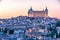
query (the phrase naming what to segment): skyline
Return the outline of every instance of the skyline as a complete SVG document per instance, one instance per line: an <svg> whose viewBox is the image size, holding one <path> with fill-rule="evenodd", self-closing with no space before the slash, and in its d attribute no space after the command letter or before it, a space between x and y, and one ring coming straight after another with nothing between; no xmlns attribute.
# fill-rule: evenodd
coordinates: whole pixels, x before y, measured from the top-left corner
<svg viewBox="0 0 60 40"><path fill-rule="evenodd" d="M48 16L58 18L60 18L60 0L1 0L0 5L0 18L9 18L19 16L24 16L28 14L28 11L31 6L33 6L31 7L35 10L41 10L45 9L46 5L48 9Z"/></svg>

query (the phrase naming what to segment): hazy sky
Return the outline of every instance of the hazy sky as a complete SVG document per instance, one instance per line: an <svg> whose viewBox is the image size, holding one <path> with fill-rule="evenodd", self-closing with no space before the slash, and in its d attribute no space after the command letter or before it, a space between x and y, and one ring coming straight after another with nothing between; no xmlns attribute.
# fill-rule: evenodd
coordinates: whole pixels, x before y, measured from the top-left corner
<svg viewBox="0 0 60 40"><path fill-rule="evenodd" d="M48 7L49 13L48 15L51 17L55 17L60 18L60 0L1 0L0 3L0 18L7 18L19 16L25 15L24 16L28 14L29 13L27 13L29 8L32 6L34 10L41 10L45 9L46 5Z"/></svg>

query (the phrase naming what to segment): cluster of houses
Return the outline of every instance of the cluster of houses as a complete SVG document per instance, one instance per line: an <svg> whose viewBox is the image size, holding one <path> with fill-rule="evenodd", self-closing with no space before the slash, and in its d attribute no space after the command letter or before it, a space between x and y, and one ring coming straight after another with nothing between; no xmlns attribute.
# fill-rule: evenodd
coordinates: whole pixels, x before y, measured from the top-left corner
<svg viewBox="0 0 60 40"><path fill-rule="evenodd" d="M51 36L47 37L46 38L47 34L51 33L48 29L49 27L53 27L54 28L57 20L58 22L58 19L54 18L49 18L51 17L46 18L42 17L32 17L22 16L18 16L18 17L6 19L0 19L0 29L4 28L2 29L7 28L9 30L10 29L14 29L14 33L12 34L10 34L6 33L8 34L3 34L3 32L0 32L0 37L1 39L0 40L55 40L56 39L55 35L54 38L49 37ZM60 32L59 30L60 30L59 28L57 28L59 32L58 33Z"/></svg>

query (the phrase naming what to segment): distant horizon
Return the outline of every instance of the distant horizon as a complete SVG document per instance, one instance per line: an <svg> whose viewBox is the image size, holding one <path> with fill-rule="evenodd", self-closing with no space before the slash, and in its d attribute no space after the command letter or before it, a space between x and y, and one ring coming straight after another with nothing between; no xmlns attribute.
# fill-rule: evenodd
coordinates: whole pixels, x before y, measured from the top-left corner
<svg viewBox="0 0 60 40"><path fill-rule="evenodd" d="M0 18L1 19L7 19L19 17L21 17L22 16L20 16L13 16L15 17L4 18ZM48 17L53 18L60 19L60 18L52 17L49 16L46 18L50 18ZM22 17L28 17L30 16L23 16Z"/></svg>
<svg viewBox="0 0 60 40"><path fill-rule="evenodd" d="M27 16L28 15L28 11L31 6L33 6L31 7L35 10L40 10L38 11L45 9L46 5L48 9L48 16L54 18L59 18L60 20L60 1L56 0L1 0L0 3L0 18L8 18L20 16Z"/></svg>

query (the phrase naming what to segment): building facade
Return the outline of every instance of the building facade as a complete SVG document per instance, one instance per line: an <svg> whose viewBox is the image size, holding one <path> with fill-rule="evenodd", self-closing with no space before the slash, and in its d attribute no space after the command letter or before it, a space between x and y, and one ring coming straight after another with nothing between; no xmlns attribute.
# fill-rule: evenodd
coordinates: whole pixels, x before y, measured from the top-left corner
<svg viewBox="0 0 60 40"><path fill-rule="evenodd" d="M37 11L33 10L32 7L28 10L28 16L31 17L48 17L48 11L47 6L45 10Z"/></svg>

